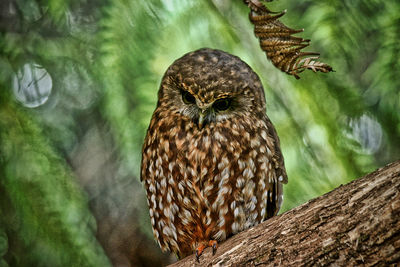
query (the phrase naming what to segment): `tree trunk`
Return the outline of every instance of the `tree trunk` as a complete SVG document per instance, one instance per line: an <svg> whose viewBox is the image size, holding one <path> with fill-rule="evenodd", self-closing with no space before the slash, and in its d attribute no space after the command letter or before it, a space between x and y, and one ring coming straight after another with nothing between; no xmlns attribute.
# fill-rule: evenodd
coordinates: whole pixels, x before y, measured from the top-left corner
<svg viewBox="0 0 400 267"><path fill-rule="evenodd" d="M400 160L372 173L306 203L281 215L272 218L255 227L234 236L220 245L215 256L212 256L211 249L207 249L200 258L200 265L192 255L170 266L257 266L261 265L278 266L312 266L329 265L338 266L359 265L398 266L400 259Z"/></svg>

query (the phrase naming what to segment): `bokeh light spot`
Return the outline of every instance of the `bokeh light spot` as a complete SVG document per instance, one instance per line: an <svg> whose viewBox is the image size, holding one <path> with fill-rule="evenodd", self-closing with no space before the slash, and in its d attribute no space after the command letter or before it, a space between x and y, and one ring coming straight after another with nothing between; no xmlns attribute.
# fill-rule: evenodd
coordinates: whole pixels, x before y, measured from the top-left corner
<svg viewBox="0 0 400 267"><path fill-rule="evenodd" d="M51 93L52 87L52 79L48 72L41 65L34 63L27 63L14 75L13 80L13 91L16 98L21 103L25 106L30 108L34 108L44 104L48 99Z"/></svg>

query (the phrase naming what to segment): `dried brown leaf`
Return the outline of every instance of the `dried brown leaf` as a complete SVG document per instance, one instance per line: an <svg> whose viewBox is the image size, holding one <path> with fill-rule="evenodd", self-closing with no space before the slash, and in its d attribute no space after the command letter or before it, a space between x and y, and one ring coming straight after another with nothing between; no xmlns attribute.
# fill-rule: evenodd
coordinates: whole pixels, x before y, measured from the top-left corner
<svg viewBox="0 0 400 267"><path fill-rule="evenodd" d="M320 71L326 73L332 71L332 67L325 63L317 61L319 53L310 52L302 52L301 50L309 45L310 41L311 40L293 36L295 34L303 31L303 29L296 30L288 27L278 20L281 17L286 13L286 10L282 12L272 12L259 0L244 0L244 2L250 9L249 18L254 27L254 33L259 39L261 49L266 52L267 56L277 68L290 75L294 76L298 79L300 78L298 74L302 72L306 69L310 69L314 72Z"/></svg>

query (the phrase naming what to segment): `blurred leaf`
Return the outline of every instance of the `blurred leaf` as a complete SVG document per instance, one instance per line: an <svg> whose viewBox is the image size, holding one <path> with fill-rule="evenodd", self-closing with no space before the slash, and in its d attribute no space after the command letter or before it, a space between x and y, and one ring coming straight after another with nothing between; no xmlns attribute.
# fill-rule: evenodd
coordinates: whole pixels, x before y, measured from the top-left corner
<svg viewBox="0 0 400 267"><path fill-rule="evenodd" d="M6 211L6 215L3 219L9 233L13 235L13 246L9 249L22 250L26 256L9 260L19 266L106 266L110 264L95 239L96 224L87 207L87 201L62 159L56 155L42 135L41 131L31 118L22 112L12 103L1 105L0 112L0 139L2 174L1 186L6 194L1 196L2 210L9 204Z"/></svg>

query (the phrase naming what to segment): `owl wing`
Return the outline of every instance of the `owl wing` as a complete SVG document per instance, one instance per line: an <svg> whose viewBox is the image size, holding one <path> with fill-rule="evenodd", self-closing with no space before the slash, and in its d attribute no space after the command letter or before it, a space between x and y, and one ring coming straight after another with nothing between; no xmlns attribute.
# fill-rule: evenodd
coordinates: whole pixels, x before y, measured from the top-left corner
<svg viewBox="0 0 400 267"><path fill-rule="evenodd" d="M276 180L273 181L272 190L269 195L267 202L267 216L271 217L277 214L282 204L283 198L283 184L287 184L288 180L287 174L285 169L284 160L280 147L280 141L276 131L272 123L268 117L266 117L266 123L268 131L268 135L270 136L273 141L274 146L272 152L273 156L272 159L275 170Z"/></svg>
<svg viewBox="0 0 400 267"><path fill-rule="evenodd" d="M285 184L288 182L287 174L285 169L284 160L281 150L280 145L280 141L274 126L267 116L267 121L266 119L268 129L268 133L272 138L274 141L273 162L275 163L275 167L278 180ZM279 177L282 176L281 180Z"/></svg>

